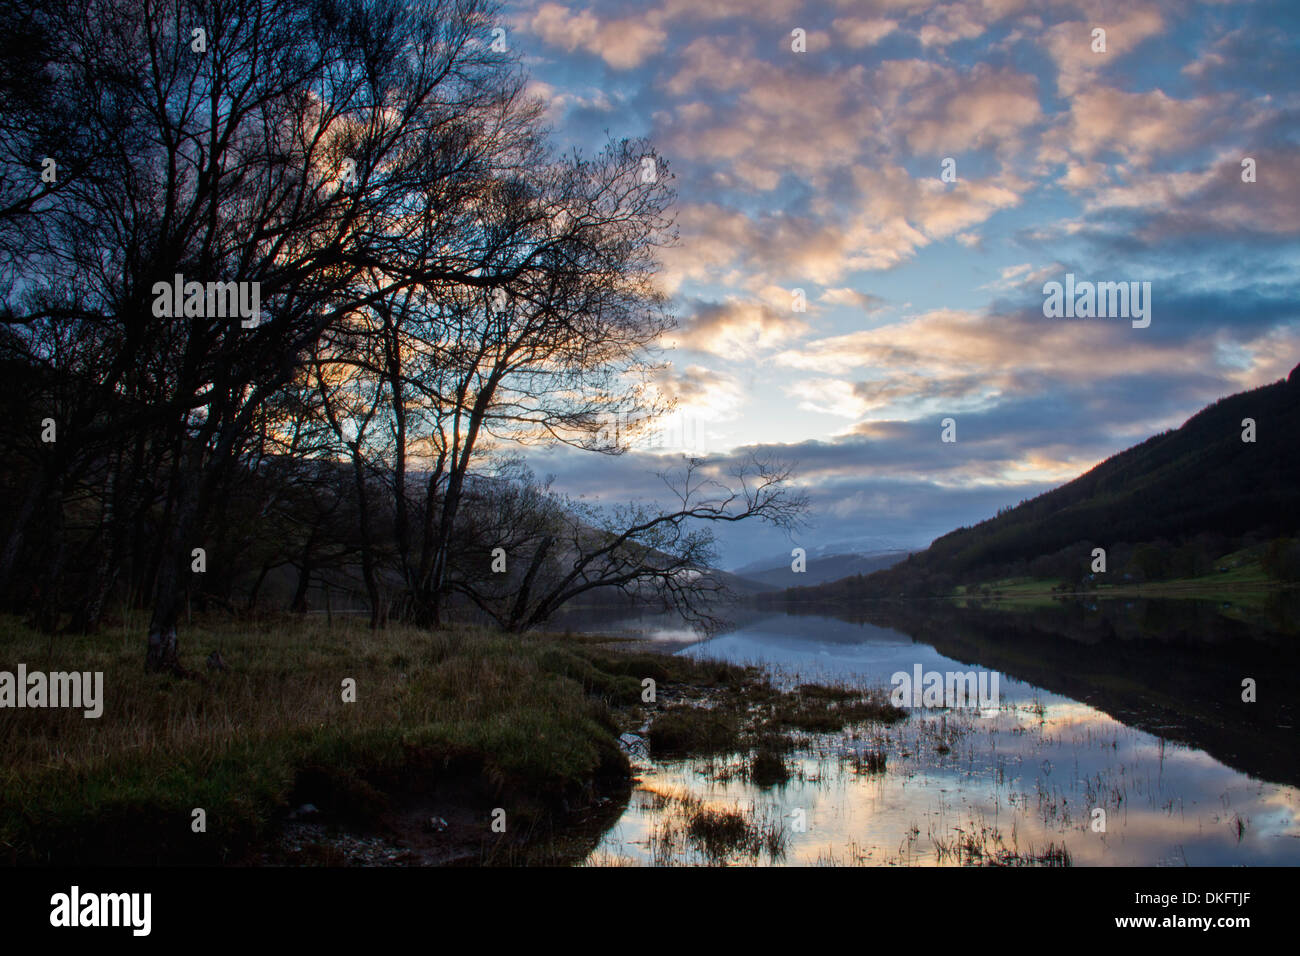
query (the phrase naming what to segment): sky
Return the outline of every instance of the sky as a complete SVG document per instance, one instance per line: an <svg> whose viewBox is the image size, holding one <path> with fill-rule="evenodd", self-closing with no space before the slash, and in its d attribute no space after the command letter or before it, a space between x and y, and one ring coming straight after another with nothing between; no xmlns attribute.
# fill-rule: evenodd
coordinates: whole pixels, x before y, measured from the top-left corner
<svg viewBox="0 0 1300 956"><path fill-rule="evenodd" d="M662 287L671 297L679 328L666 338L659 387L679 404L659 433L617 459L564 449L529 451L528 463L563 492L605 503L661 496L660 473L688 452L721 467L755 452L790 462L812 505L805 526L793 536L746 523L720 532L719 566L731 569L802 546L811 553L917 547L1073 478L1118 451L1180 423L1216 398L1278 380L1300 361L1300 2L976 0L948 4L907 0L603 0L569 3L527 0L502 7L507 41L521 57L559 145L594 153L613 135L652 141L677 191L677 244L663 253ZM1150 283L1150 325L1122 317L1047 317L1044 286L1079 281ZM945 418L955 421L956 442L940 441Z"/></svg>

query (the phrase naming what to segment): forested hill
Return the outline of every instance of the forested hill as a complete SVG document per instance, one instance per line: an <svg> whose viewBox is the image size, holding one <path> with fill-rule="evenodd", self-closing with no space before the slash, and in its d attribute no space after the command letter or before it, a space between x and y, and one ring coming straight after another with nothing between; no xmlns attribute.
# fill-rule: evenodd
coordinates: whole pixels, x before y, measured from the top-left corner
<svg viewBox="0 0 1300 956"><path fill-rule="evenodd" d="M1092 547L1107 548L1111 573L1132 568L1132 557L1159 549L1166 568L1185 563L1184 573L1205 573L1205 563L1238 547L1294 536L1300 525L1300 369L1298 365L1286 380L1221 399L1193 416L1181 428L1164 432L1110 458L1073 481L974 526L955 530L891 569L785 593L795 599L896 596L902 593L947 593L953 586L1020 575L1068 580L1086 576ZM1243 441L1243 419L1255 420L1255 442Z"/></svg>

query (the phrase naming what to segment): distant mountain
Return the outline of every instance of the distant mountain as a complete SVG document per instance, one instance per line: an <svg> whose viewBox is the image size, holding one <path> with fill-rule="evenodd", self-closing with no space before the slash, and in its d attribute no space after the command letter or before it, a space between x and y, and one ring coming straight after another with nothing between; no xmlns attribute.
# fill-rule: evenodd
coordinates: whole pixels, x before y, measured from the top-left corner
<svg viewBox="0 0 1300 956"><path fill-rule="evenodd" d="M711 569L710 573L724 584L738 596L749 595L780 590L789 585L783 582L763 580L752 575L740 575L736 573L723 571L719 569Z"/></svg>
<svg viewBox="0 0 1300 956"><path fill-rule="evenodd" d="M1300 521L1300 370L1298 365L1286 380L1221 399L1196 414L1178 429L1164 432L1110 458L1077 479L971 527L957 529L887 570L787 592L791 598L811 600L949 593L955 585L1019 576L1076 580L1087 575L1093 546L1107 549L1109 573L1131 567L1139 574L1150 564L1153 579L1170 570L1202 574L1207 561L1243 545L1296 536ZM1255 421L1255 442L1243 441L1244 419Z"/></svg>
<svg viewBox="0 0 1300 956"><path fill-rule="evenodd" d="M796 573L791 569L792 557L773 567L767 563L772 559L753 563L737 570L735 574L745 579L765 585L771 588L785 588L803 585L814 585L843 578L850 575L867 574L893 566L907 557L908 552L903 550L865 554L853 553L806 557L806 571Z"/></svg>

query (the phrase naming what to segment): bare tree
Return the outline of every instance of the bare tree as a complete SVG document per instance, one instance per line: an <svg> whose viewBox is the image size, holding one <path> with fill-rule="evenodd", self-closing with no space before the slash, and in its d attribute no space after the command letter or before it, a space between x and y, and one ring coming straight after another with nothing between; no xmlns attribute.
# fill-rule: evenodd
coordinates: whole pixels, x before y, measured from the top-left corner
<svg viewBox="0 0 1300 956"><path fill-rule="evenodd" d="M678 469L659 474L671 504L631 503L605 511L551 495L546 487L519 480L506 492L493 491L491 506L474 510L487 518L468 535L451 585L506 629L523 630L541 625L567 603L601 589L615 589L640 601L651 601L707 628L717 624L719 599L727 595L726 584L711 567L716 559L714 529L717 524L756 520L784 530L795 529L807 508L807 498L793 483L790 467L751 456L722 471L697 458L686 458ZM493 547L507 560L504 573L484 573Z"/></svg>
<svg viewBox="0 0 1300 956"><path fill-rule="evenodd" d="M60 71L67 85L93 87L85 112L64 117L104 146L94 173L41 195L40 226L13 269L24 279L22 302L10 297L11 349L29 363L54 362L50 341L74 341L95 358L75 374L97 384L102 401L74 411L58 408L61 450L45 484L60 497L77 462L143 433L164 471L153 551L148 666L179 671L175 628L191 550L222 486L232 480L263 405L296 377L326 327L415 280L489 283L473 219L500 171L527 160L536 112L521 99L522 79L510 61L484 43L493 10L478 0L436 0L418 5L390 0L120 0L70 0L62 6ZM157 287L179 275L185 281L257 284L261 314L248 323L204 309L159 319ZM387 269L379 286L372 279L379 263Z"/></svg>
<svg viewBox="0 0 1300 956"><path fill-rule="evenodd" d="M382 354L361 362L346 339L355 333L355 322L334 336L336 364L363 368L387 387L394 512L409 615L422 623L437 624L450 591L449 562L468 475L484 454L508 444L564 443L616 455L626 446L605 434L604 426L617 415L650 418L660 410L645 382L655 366L655 346L673 322L654 283L658 248L674 239L667 211L673 200L665 165L644 142L614 142L592 160L573 155L530 167L527 178L503 178L480 209L477 222L485 256L481 272L500 277L496 286L442 279L399 291L372 306ZM412 478L422 484L423 494L413 494ZM645 177L652 163L657 175Z"/></svg>
<svg viewBox="0 0 1300 956"><path fill-rule="evenodd" d="M708 467L690 466L680 507L597 513L549 493L516 467L493 472L490 463L515 449L558 444L615 456L665 408L651 384L673 318L657 285L658 251L674 240L669 168L645 141L613 141L594 155L554 153L518 63L488 42L496 13L489 0L5 0L0 59L0 436L10 453L0 465L0 597L53 630L73 605L72 627L93 629L112 593L149 613L146 666L182 674L176 626L188 599L223 607L250 606L278 568L297 569L296 609L323 575L361 579L376 627L393 603L406 618L436 626L452 600L492 605L505 627L530 627L571 598L603 586L656 595L694 614L709 590L707 526L728 520L787 520L796 501L787 472L760 467L729 492L695 483ZM484 557L498 548L527 557L507 607ZM189 556L204 547L209 571L195 578Z"/></svg>

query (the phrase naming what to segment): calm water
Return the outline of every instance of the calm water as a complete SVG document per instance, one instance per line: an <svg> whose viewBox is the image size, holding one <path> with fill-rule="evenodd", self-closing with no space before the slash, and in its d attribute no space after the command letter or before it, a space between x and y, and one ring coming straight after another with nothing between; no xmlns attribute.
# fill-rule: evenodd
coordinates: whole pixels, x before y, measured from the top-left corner
<svg viewBox="0 0 1300 956"><path fill-rule="evenodd" d="M853 621L822 614L746 614L735 628L677 652L768 667L780 681L832 680L887 688L895 671L998 671L1000 703L980 709L913 709L910 720L888 727L866 726L834 735L805 736L788 761L794 775L787 784L763 789L745 779L745 758L655 761L652 754L636 761L639 783L625 812L590 855L590 864L689 864L706 862L868 865L954 865L1010 854L1021 861L1067 853L1072 865L1294 865L1300 863L1300 790L1293 708L1300 696L1292 607L1247 614L1223 606L1146 601L1104 606L1073 605L1017 612L937 606L870 612ZM735 853L709 855L686 834L684 807L740 811L766 840ZM670 642L690 639L684 626L658 616L617 615L593 622L589 630L638 632ZM884 772L867 772L854 757L882 750L888 756ZM1258 681L1258 703L1241 702L1241 680ZM1105 832L1096 830L1096 807L1105 811Z"/></svg>

